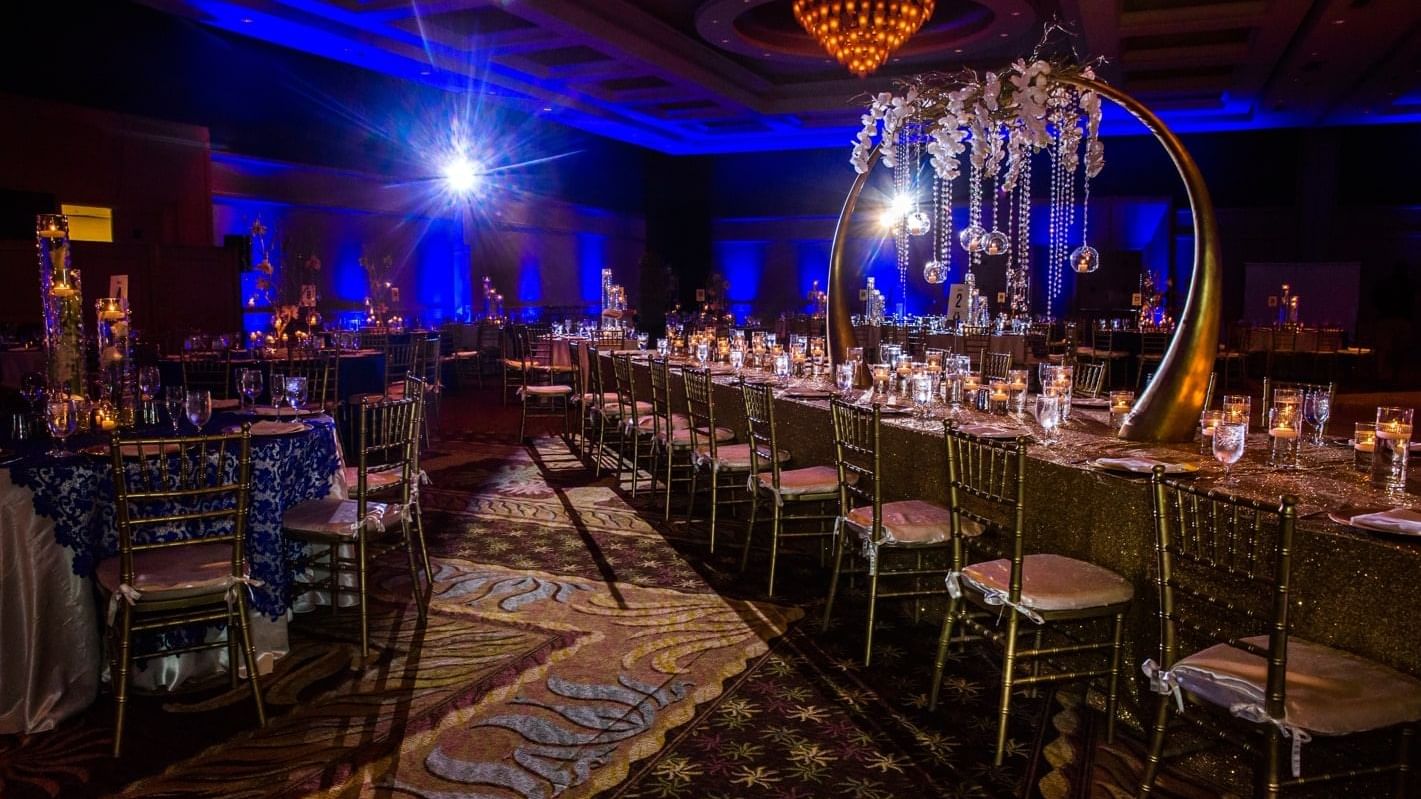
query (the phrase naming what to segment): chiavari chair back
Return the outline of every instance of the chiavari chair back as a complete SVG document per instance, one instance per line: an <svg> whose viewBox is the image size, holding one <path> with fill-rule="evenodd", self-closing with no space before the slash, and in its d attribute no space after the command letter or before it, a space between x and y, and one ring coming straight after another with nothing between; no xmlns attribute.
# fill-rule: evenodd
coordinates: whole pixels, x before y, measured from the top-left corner
<svg viewBox="0 0 1421 799"><path fill-rule="evenodd" d="M1101 396L1104 384L1106 363L1102 362L1077 362L1073 369L1073 394L1080 396L1093 398Z"/></svg>
<svg viewBox="0 0 1421 799"><path fill-rule="evenodd" d="M286 537L326 548L327 576L304 582L302 588L329 592L333 613L339 609L339 596L353 594L359 597L362 660L368 663L370 646L368 591L372 551L381 535L398 523L408 560L412 595L421 621L425 615L428 592L421 589L419 570L422 559L428 585L432 588L432 576L420 524L416 522L413 535L410 522L416 517L418 482L418 445L424 390L418 378L406 378L404 398L365 402L356 407L355 482L348 487L349 498L331 497L303 502L285 511L282 528ZM350 572L356 576L355 587L344 585L341 576ZM389 500L377 502L373 497L383 492Z"/></svg>
<svg viewBox="0 0 1421 799"><path fill-rule="evenodd" d="M1398 796L1406 791L1409 743L1421 714L1421 681L1355 655L1291 636L1292 608L1297 602L1291 573L1298 499L1284 495L1277 504L1232 496L1164 477L1163 467L1155 467L1151 482L1156 543L1160 633L1159 661L1147 660L1143 667L1157 696L1152 733L1139 795L1153 792L1172 714L1208 729L1215 737L1261 756L1255 770L1256 795L1276 796L1282 789L1394 774ZM1301 775L1302 746L1319 734L1334 736L1391 728L1397 731L1395 761L1371 766L1348 758L1338 769Z"/></svg>
<svg viewBox="0 0 1421 799"><path fill-rule="evenodd" d="M690 490L687 511L687 522L693 519L700 470L704 468L708 474L709 500L709 542L711 553L715 549L719 514L723 508L750 503L750 496L745 480L750 470L753 457L750 443L734 444L735 432L716 425L713 386L709 369L685 368L683 374L687 404L688 430L684 433L689 439L692 464ZM732 499L721 499L722 490L738 492L742 495Z"/></svg>
<svg viewBox="0 0 1421 799"><path fill-rule="evenodd" d="M647 455L651 460L650 473L655 476L657 451L653 443L657 420L651 403L638 400L632 358L629 353L614 353L611 357L617 396L618 414L623 442L631 443L630 466L632 481L631 495L635 497L639 481L643 440L647 441ZM618 479L620 484L623 468L627 463L626 443L619 449L618 468Z"/></svg>
<svg viewBox="0 0 1421 799"><path fill-rule="evenodd" d="M1012 367L1013 358L1011 352L984 352L981 359L983 379L988 380L996 379L1001 380L1006 380Z"/></svg>
<svg viewBox="0 0 1421 799"><path fill-rule="evenodd" d="M237 686L239 657L245 663L261 727L267 724L257 662L248 621L246 587L254 583L249 575L244 544L251 497L251 426L244 424L239 433L173 438L125 438L115 433L109 451L114 482L118 554L99 563L96 574L99 586L109 596L108 626L112 639L115 710L114 757L121 756L131 662L167 653L133 653L132 634L202 625L227 624L226 640L197 643L182 650L227 647L233 687ZM174 530L181 530L182 538L174 538Z"/></svg>
<svg viewBox="0 0 1421 799"><path fill-rule="evenodd" d="M935 709L949 645L960 625L1003 650L995 764L1003 763L1013 690L1019 687L1106 677L1107 740L1112 739L1119 682L1124 618L1133 597L1133 586L1121 576L1097 565L1053 554L1027 554L1024 547L1027 438L999 439L979 437L958 429L954 421L945 422L950 514L951 567L946 580L950 600L941 631L928 706ZM1022 648L1022 620L1036 624L1031 648ZM1046 646L1048 634L1064 643Z"/></svg>
<svg viewBox="0 0 1421 799"><path fill-rule="evenodd" d="M946 563L929 563L923 559L942 555L950 541L950 515L947 508L921 500L883 501L879 406L864 408L834 398L830 400L834 434L839 502L833 574L824 614L824 624L830 621L841 575L847 573L843 565L845 551L862 552L865 557L869 588L864 666L871 664L874 625L879 598L913 598L942 595L945 591L941 581L948 571ZM909 585L901 590L882 591L879 584L883 577ZM914 602L915 615L922 605ZM850 547L851 536L859 545Z"/></svg>
<svg viewBox="0 0 1421 799"><path fill-rule="evenodd" d="M213 353L197 354L183 352L180 357L183 383L185 391L204 390L209 391L213 399L229 399L233 398L231 377L232 365L230 353Z"/></svg>
<svg viewBox="0 0 1421 799"><path fill-rule="evenodd" d="M385 386L387 387L402 383L404 379L410 375L415 364L418 343L416 334L392 334L387 337L385 345Z"/></svg>
<svg viewBox="0 0 1421 799"><path fill-rule="evenodd" d="M339 370L339 352L335 350L321 350L313 352L293 352L284 365L285 373L288 377L306 377L308 404L318 405L330 413L338 407L340 400L338 380Z"/></svg>

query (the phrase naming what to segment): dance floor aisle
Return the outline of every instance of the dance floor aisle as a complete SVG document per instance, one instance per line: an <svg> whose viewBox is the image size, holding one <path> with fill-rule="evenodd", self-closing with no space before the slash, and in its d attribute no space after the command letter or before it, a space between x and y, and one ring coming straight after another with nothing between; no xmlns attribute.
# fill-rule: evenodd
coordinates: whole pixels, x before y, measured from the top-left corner
<svg viewBox="0 0 1421 799"><path fill-rule="evenodd" d="M408 600L406 567L399 551L387 557L375 582L371 638L381 649L375 666L353 671L359 638L355 613L299 615L292 626L293 650L265 685L273 720L267 730L254 729L249 694L223 686L161 700L141 697L133 707L124 759L109 758L112 707L106 699L53 732L0 739L0 796L281 796L682 797L887 797L1121 796L1132 786L1140 746L1132 741L1100 744L1097 720L1072 690L1017 702L1005 766L991 766L996 699L992 665L976 655L955 655L945 686L945 708L925 711L936 623L885 612L872 669L860 667L863 604L852 590L827 631L818 622L827 573L812 554L782 560L784 597L764 598L762 572L736 575L738 546L709 555L700 526L663 525L644 493L632 501L606 474L596 480L559 436L542 436L530 447L515 443L516 415L487 394L446 399L442 433L425 462L433 480L424 504L437 581L428 621L422 628ZM1166 787L1178 795L1217 795L1174 779ZM730 519L723 539L738 543L742 525Z"/></svg>

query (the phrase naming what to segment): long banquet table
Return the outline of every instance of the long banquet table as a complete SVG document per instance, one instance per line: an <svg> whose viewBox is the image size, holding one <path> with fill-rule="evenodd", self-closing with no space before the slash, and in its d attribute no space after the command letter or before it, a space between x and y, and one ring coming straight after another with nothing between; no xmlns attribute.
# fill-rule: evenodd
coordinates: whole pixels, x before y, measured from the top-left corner
<svg viewBox="0 0 1421 799"><path fill-rule="evenodd" d="M343 402L354 396L366 394L380 394L384 392L385 353L376 349L341 352L338 362L337 386L341 395L338 399ZM272 368L285 363L285 359L253 359L247 351L235 351L232 356L232 370L255 367L262 370L264 391L269 385ZM182 366L179 356L167 356L159 361L160 375L164 385L182 385ZM234 383L237 377L235 373L231 376ZM234 384L232 391L237 391Z"/></svg>
<svg viewBox="0 0 1421 799"><path fill-rule="evenodd" d="M1227 492L1270 501L1289 493L1299 496L1299 521L1293 556L1293 630L1297 636L1351 651L1421 676L1421 592L1408 590L1421 570L1421 541L1357 530L1328 521L1326 512L1344 507L1392 507L1396 503L1370 487L1352 467L1352 449L1306 447L1302 453L1302 471L1276 472L1266 467L1266 435L1253 434L1245 457L1235 466L1236 482ZM1201 460L1198 444L1146 445L1118 440L1107 425L1107 411L1076 407L1055 446L1031 445L1028 453L1026 507L1027 551L1063 554L1109 567L1133 582L1137 597L1127 633L1127 660L1135 699L1147 688L1138 667L1143 658L1157 656L1154 532L1147 478L1106 473L1087 465L1089 459L1145 452L1167 460ZM916 429L907 417L884 417L880 442L885 500L920 499L946 504L946 450L940 420L930 429ZM780 397L774 404L779 445L794 455L790 466L832 465L835 457L828 401ZM713 395L717 426L733 429L745 441L743 399L732 374L714 375ZM1209 460L1194 479L1212 485L1222 479L1221 467ZM1010 418L963 410L962 421L1011 422ZM649 396L649 372L638 365L638 396ZM678 410L685 409L682 382L673 375L673 398ZM1421 489L1414 477L1408 491L1413 505ZM770 379L765 374L747 371L745 379ZM733 521L726 529L740 534Z"/></svg>
<svg viewBox="0 0 1421 799"><path fill-rule="evenodd" d="M58 459L37 451L0 468L0 655L0 733L42 731L87 707L96 696L103 664L100 637L102 622L91 579L99 560L117 553L112 473L107 455L82 454ZM291 564L301 561L301 549L282 534L281 515L297 502L344 492L340 448L329 416L306 417L310 430L291 434L252 437L253 485L246 540L251 575L264 583L252 589L251 618L263 669L286 649L285 626L291 603ZM215 669L226 655L224 649L147 661L134 675L135 687L173 688L189 677ZM216 414L209 424L209 431L242 421L238 414ZM101 442L99 435L70 440L76 447Z"/></svg>

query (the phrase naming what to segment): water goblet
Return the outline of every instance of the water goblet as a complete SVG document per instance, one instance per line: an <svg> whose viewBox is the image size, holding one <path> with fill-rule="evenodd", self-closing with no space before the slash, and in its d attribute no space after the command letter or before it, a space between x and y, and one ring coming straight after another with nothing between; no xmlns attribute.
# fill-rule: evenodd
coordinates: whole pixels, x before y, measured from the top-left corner
<svg viewBox="0 0 1421 799"><path fill-rule="evenodd" d="M211 395L209 390L203 389L195 389L185 393L184 408L189 422L200 432L210 419L212 412Z"/></svg>
<svg viewBox="0 0 1421 799"><path fill-rule="evenodd" d="M1036 398L1035 412L1036 418L1043 431L1042 444L1048 446L1058 443L1054 433L1060 423L1059 396L1052 394L1041 394Z"/></svg>
<svg viewBox="0 0 1421 799"><path fill-rule="evenodd" d="M71 456L66 444L66 439L77 430L78 424L79 409L74 399L66 394L57 394L45 403L45 421L50 434L58 443L48 454L52 457L62 458Z"/></svg>
<svg viewBox="0 0 1421 799"><path fill-rule="evenodd" d="M274 408L278 420L281 420L282 408L285 403L285 395L287 387L287 379L285 374L281 373L273 372L271 376L269 392L271 403Z"/></svg>
<svg viewBox="0 0 1421 799"><path fill-rule="evenodd" d="M856 369L856 364L851 362L837 365L836 370L836 385L842 395L846 395L854 388Z"/></svg>
<svg viewBox="0 0 1421 799"><path fill-rule="evenodd" d="M1242 456L1246 447L1248 425L1243 423L1226 420L1215 426L1212 442L1212 450L1215 458L1223 465L1225 475L1224 484L1232 484L1234 480L1230 469Z"/></svg>
<svg viewBox="0 0 1421 799"><path fill-rule="evenodd" d="M185 389L181 386L169 386L165 388L164 400L165 408L168 414L173 433L176 436L180 431L180 421L183 415L185 399Z"/></svg>
<svg viewBox="0 0 1421 799"><path fill-rule="evenodd" d="M741 373L744 363L744 350L738 347L730 350L728 358L730 365L737 376Z"/></svg>
<svg viewBox="0 0 1421 799"><path fill-rule="evenodd" d="M262 391L263 383L261 370L253 368L245 368L239 371L239 389L244 401L243 408L253 408L257 397Z"/></svg>
<svg viewBox="0 0 1421 799"><path fill-rule="evenodd" d="M285 396L292 409L294 414L299 416L299 412L303 409L307 400L308 388L308 379L304 376L293 376L287 378Z"/></svg>
<svg viewBox="0 0 1421 799"><path fill-rule="evenodd" d="M1331 397L1327 391L1312 391L1305 394L1303 405L1303 415L1306 422L1313 428L1313 443L1320 447L1325 445L1323 432L1330 414Z"/></svg>

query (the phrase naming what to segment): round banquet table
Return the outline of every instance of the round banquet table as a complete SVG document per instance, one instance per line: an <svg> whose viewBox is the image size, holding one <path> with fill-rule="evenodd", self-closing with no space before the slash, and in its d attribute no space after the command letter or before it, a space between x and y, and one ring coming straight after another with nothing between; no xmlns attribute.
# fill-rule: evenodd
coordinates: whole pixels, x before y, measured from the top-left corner
<svg viewBox="0 0 1421 799"><path fill-rule="evenodd" d="M98 562L118 552L113 481L108 454L55 458L43 453L49 442L36 442L34 450L0 469L0 653L0 733L40 732L87 707L96 695L104 665L100 640L103 621L91 580ZM342 459L333 421L326 416L306 417L310 430L287 435L252 436L252 493L245 543L252 576L264 583L250 590L254 640L264 672L274 658L284 655L292 573L303 561L302 546L283 537L281 520L286 510L300 501L343 494ZM135 687L172 689L190 678L225 668L226 648L212 650L140 661L133 677ZM249 417L216 414L206 429L211 433ZM92 435L71 438L73 448L104 444L104 436Z"/></svg>
<svg viewBox="0 0 1421 799"><path fill-rule="evenodd" d="M1300 497L1293 555L1293 633L1301 638L1354 652L1414 675L1421 675L1421 593L1407 590L1421 569L1421 542L1417 538L1368 532L1331 522L1326 513L1346 507L1385 508L1399 503L1368 484L1352 468L1351 448L1307 446L1303 451L1303 470L1276 472L1266 466L1267 436L1254 432L1228 492L1271 502L1288 492ZM1133 582L1137 593L1126 630L1126 714L1150 693L1138 665L1147 657L1158 657L1157 591L1154 586L1155 538L1148 478L1104 472L1087 464L1093 458L1139 453L1169 460L1200 462L1199 444L1149 445L1119 440L1106 423L1107 411L1075 407L1055 447L1029 446L1025 506L1027 551L1067 555L1110 568ZM918 429L908 417L884 417L881 436L884 500L919 499L946 505L946 453L940 418L931 429ZM774 401L778 446L794 455L790 468L834 464L835 452L828 400L779 397ZM734 430L741 442L746 436L743 397L733 375L713 376L715 426ZM1222 476L1218 465L1205 460L1195 481L1216 485ZM684 384L676 367L671 380L673 408L685 409ZM1013 424L1009 417L962 411L961 421ZM1404 504L1415 504L1421 491L1421 470L1413 470ZM635 365L638 394L650 396L648 367ZM746 370L746 380L770 379L765 373ZM923 635L936 635L936 627L925 627Z"/></svg>
<svg viewBox="0 0 1421 799"><path fill-rule="evenodd" d="M341 395L338 399L343 402L354 396L384 393L385 353L377 350L360 350L341 353L338 363L338 387ZM285 359L253 359L248 351L233 351L232 356L233 369L256 367L262 369L264 390L269 384L269 378L273 365L285 364ZM158 362L163 385L182 385L182 366L179 356L166 356Z"/></svg>

